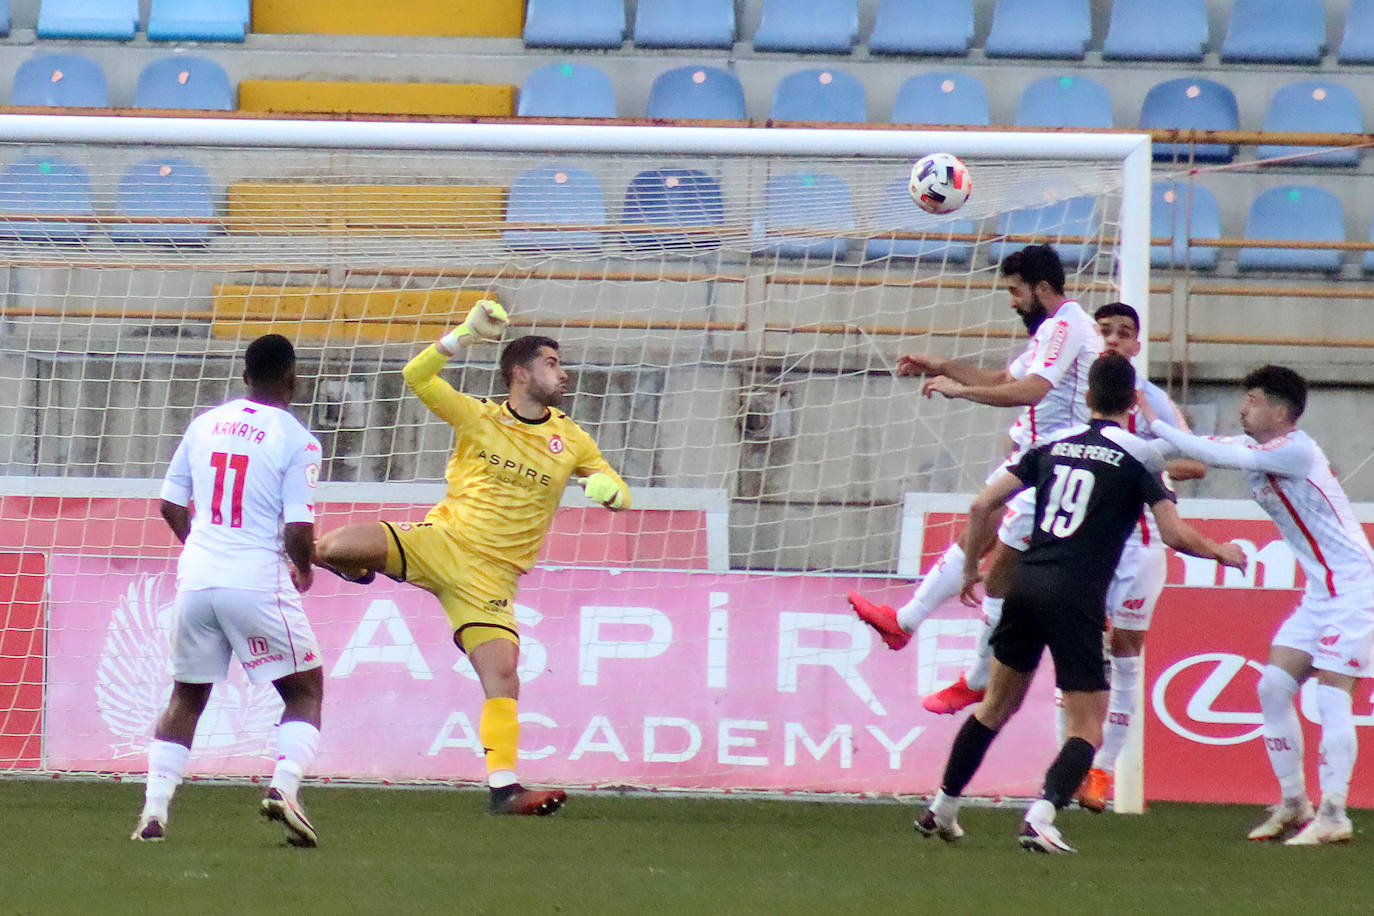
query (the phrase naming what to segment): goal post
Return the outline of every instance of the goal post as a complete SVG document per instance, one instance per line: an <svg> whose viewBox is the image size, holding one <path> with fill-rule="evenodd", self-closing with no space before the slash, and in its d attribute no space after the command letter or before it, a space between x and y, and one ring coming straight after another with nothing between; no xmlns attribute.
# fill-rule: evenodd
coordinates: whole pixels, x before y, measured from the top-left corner
<svg viewBox="0 0 1374 916"><path fill-rule="evenodd" d="M574 378L568 409L635 489L635 510L612 515L567 492L540 560L515 599L522 631L522 774L534 782L728 791L918 794L931 792L956 722L920 711L918 692L966 662L978 623L965 608L943 607L906 653L890 654L846 608L849 588L897 600L950 531L1000 449L1010 414L957 401L929 401L891 371L900 352L929 350L1000 367L1024 339L996 275L1003 252L1042 239L1065 252L1071 288L1088 305L1123 298L1148 318L1150 138L1144 134L348 122L0 115L0 254L7 262L0 319L0 433L0 771L138 772L150 725L168 689L167 633L177 548L155 512L158 481L190 417L237 392L244 345L269 330L292 337L302 366L298 412L325 450L317 530L384 518L417 522L441 492L453 432L406 391L398 369L485 295L508 305L513 331L555 337ZM477 686L429 595L393 582L362 588L322 578L305 599L325 652L327 728L318 772L332 777L391 781L478 780ZM215 694L197 737L192 771L229 776L259 772L275 714L272 696L236 672ZM1044 676L1005 740L1044 750L984 772L969 791L997 797L1033 794L1054 743L1052 690ZM975 183L967 206L942 218L920 213L904 190L912 161L937 150L963 157ZM461 392L499 398L496 348L473 348L444 373ZM949 500L915 524L908 493ZM1121 805L1140 798L1123 772Z"/></svg>

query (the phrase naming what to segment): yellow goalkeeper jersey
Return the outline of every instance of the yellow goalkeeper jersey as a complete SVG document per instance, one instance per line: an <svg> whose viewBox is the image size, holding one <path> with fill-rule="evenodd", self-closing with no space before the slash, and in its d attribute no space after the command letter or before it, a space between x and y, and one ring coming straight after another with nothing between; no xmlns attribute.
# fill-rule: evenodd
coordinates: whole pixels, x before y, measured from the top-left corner
<svg viewBox="0 0 1374 916"><path fill-rule="evenodd" d="M594 440L564 413L552 407L544 421L525 421L512 412L507 404L463 395L437 375L447 358L431 345L407 364L402 372L408 385L430 410L454 427L455 446L446 468L447 496L427 513L425 522L456 528L477 553L525 572L533 566L569 478L602 472L613 477L622 491L622 509L630 506L630 492L623 480L605 460Z"/></svg>

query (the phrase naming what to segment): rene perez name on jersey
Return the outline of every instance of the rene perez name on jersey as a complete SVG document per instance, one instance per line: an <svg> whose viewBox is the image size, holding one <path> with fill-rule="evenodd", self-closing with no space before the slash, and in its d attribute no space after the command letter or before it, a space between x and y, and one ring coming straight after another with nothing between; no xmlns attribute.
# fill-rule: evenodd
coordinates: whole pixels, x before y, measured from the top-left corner
<svg viewBox="0 0 1374 916"><path fill-rule="evenodd" d="M1057 442L1050 448L1050 454L1054 456L1102 462L1119 468L1124 452L1097 445L1086 445L1082 443L1068 442Z"/></svg>
<svg viewBox="0 0 1374 916"><path fill-rule="evenodd" d="M494 468L500 469L493 475L499 482L532 490L536 485L548 488L552 480L551 476L521 462L505 459L498 455L481 449L476 457Z"/></svg>

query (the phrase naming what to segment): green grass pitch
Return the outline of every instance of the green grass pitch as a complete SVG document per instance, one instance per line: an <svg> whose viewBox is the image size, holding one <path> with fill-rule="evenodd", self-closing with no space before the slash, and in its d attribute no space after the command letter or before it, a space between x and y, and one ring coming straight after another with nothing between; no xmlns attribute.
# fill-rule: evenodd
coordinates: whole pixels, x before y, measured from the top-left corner
<svg viewBox="0 0 1374 916"><path fill-rule="evenodd" d="M185 785L175 801L166 843L136 844L127 839L141 804L141 784L59 780L0 780L0 914L450 913L541 914L972 913L1365 913L1374 908L1374 842L1368 835L1369 812L1355 812L1356 840L1347 846L1296 849L1249 843L1242 836L1260 812L1252 808L1158 804L1142 817L1065 812L1059 822L1079 855L1051 857L1021 851L1012 840L1020 809L969 807L960 818L969 835L958 846L923 838L911 830L911 805L573 794L563 812L546 819L493 818L485 813L485 792L308 787L304 796L321 837L320 849L287 848L279 827L255 816L260 789L244 785Z"/></svg>

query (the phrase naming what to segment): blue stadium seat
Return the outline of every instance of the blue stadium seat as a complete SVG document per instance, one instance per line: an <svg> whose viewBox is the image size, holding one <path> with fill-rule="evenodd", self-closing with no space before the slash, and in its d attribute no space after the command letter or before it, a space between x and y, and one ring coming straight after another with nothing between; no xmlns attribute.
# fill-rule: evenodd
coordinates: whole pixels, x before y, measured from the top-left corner
<svg viewBox="0 0 1374 916"><path fill-rule="evenodd" d="M1065 75L1038 79L1028 85L1019 99L1014 118L1014 125L1028 127L1091 128L1112 128L1113 120L1110 95L1102 85L1086 77Z"/></svg>
<svg viewBox="0 0 1374 916"><path fill-rule="evenodd" d="M986 89L976 77L956 72L930 72L909 77L898 88L891 115L891 124L922 124L964 126L986 126L990 124L990 108Z"/></svg>
<svg viewBox="0 0 1374 916"><path fill-rule="evenodd" d="M738 78L732 73L715 67L689 66L669 70L656 77L651 87L646 113L649 118L743 120L747 118L743 88Z"/></svg>
<svg viewBox="0 0 1374 916"><path fill-rule="evenodd" d="M961 56L967 54L974 37L974 17L972 0L879 0L875 16L874 29L869 41L870 54Z"/></svg>
<svg viewBox="0 0 1374 916"><path fill-rule="evenodd" d="M769 116L771 120L855 123L867 122L866 92L862 82L847 73L828 69L813 69L795 72L785 76L779 81L772 98Z"/></svg>
<svg viewBox="0 0 1374 916"><path fill-rule="evenodd" d="M0 239L36 242L75 243L84 240L92 231L92 223L80 221L20 221L5 219L6 214L43 214L81 216L94 215L88 174L84 168L68 160L54 156L31 156L20 159L0 170Z"/></svg>
<svg viewBox="0 0 1374 916"><path fill-rule="evenodd" d="M174 56L153 61L146 65L139 75L133 103L133 108L204 110L233 110L235 106L234 91L224 67L209 59L185 56Z"/></svg>
<svg viewBox="0 0 1374 916"><path fill-rule="evenodd" d="M736 29L736 18L733 0L638 0L633 37L636 46L648 48L732 48Z"/></svg>
<svg viewBox="0 0 1374 916"><path fill-rule="evenodd" d="M625 194L622 222L629 225L659 225L679 227L718 227L724 225L724 201L720 182L698 169L666 168L639 172L631 179ZM720 248L721 240L719 233L697 235L679 232L636 233L624 235L625 247L634 250L670 251L691 255Z"/></svg>
<svg viewBox="0 0 1374 916"><path fill-rule="evenodd" d="M133 217L176 217L208 219L214 216L211 180L205 170L181 159L164 157L142 161L130 167L120 178L116 208L117 215ZM210 240L215 228L205 223L167 224L133 223L127 224L111 223L108 234L115 242L139 242L170 245L206 245Z"/></svg>
<svg viewBox="0 0 1374 916"><path fill-rule="evenodd" d="M1343 31L1343 36L1338 53L1338 61L1343 64L1374 64L1374 0L1350 0Z"/></svg>
<svg viewBox="0 0 1374 916"><path fill-rule="evenodd" d="M18 106L78 107L109 108L108 86L103 70L98 63L81 55L71 54L43 54L24 61L16 70L11 89L10 104Z"/></svg>
<svg viewBox="0 0 1374 916"><path fill-rule="evenodd" d="M1143 102L1138 126L1144 129L1238 130L1239 126L1238 106L1234 94L1226 87L1213 81L1197 78L1182 78L1163 81L1150 89ZM1191 147L1187 144L1155 143L1153 153L1155 160L1186 160L1191 154L1195 160L1228 162L1236 156L1236 146L1221 144L1201 144Z"/></svg>
<svg viewBox="0 0 1374 916"><path fill-rule="evenodd" d="M1020 57L1082 60L1091 35L1090 0L996 0L991 27L984 49L987 57Z"/></svg>
<svg viewBox="0 0 1374 916"><path fill-rule="evenodd" d="M9 36L11 27L10 5L9 0L0 0L0 36Z"/></svg>
<svg viewBox="0 0 1374 916"><path fill-rule="evenodd" d="M1114 0L1102 53L1104 59L1202 61L1209 38L1209 28L1206 0Z"/></svg>
<svg viewBox="0 0 1374 916"><path fill-rule="evenodd" d="M507 223L563 224L577 226L601 226L607 224L605 203L600 182L592 172L581 168L565 166L544 166L525 170L518 175L509 190L506 217ZM506 246L521 253L599 250L603 242L602 232L594 230L571 231L513 229L502 232Z"/></svg>
<svg viewBox="0 0 1374 916"><path fill-rule="evenodd" d="M1301 81L1281 87L1272 96L1261 130L1266 131L1281 131L1364 134L1364 123L1360 103L1354 92L1344 86L1324 81ZM1360 161L1360 150L1351 147L1312 155L1316 148L1265 144L1258 147L1257 156L1262 159L1290 156L1303 156L1292 164L1304 166L1357 166Z"/></svg>
<svg viewBox="0 0 1374 916"><path fill-rule="evenodd" d="M1236 0L1232 7L1226 35L1220 50L1222 62L1245 62L1319 64L1325 49L1326 18L1323 0Z"/></svg>
<svg viewBox="0 0 1374 916"><path fill-rule="evenodd" d="M1193 269L1209 270L1215 268L1219 255L1219 248L1193 244L1189 252L1188 238L1222 238L1219 204L1214 194L1204 187L1179 183L1160 182L1152 185L1151 214L1151 238L1171 238L1171 244L1150 246L1151 267L1181 269L1187 266Z"/></svg>
<svg viewBox="0 0 1374 916"><path fill-rule="evenodd" d="M622 0L528 0L523 37L525 46L533 47L620 49L626 33L625 5Z"/></svg>
<svg viewBox="0 0 1374 916"><path fill-rule="evenodd" d="M521 86L517 114L522 117L569 117L612 118L617 117L614 90L609 76L602 70L587 64L559 63L540 67L529 74Z"/></svg>
<svg viewBox="0 0 1374 916"><path fill-rule="evenodd" d="M974 244L968 241L950 241L945 234L976 233L976 223L971 220L932 215L921 210L912 200L907 177L891 182L885 187L875 212L875 224L887 231L930 234L926 239L871 239L867 241L864 256L866 260L889 258L906 258L964 264L972 259Z"/></svg>
<svg viewBox="0 0 1374 916"><path fill-rule="evenodd" d="M1363 252L1361 263L1362 269L1365 273L1374 273L1374 250ZM1374 225L1371 225L1370 238L1374 242Z"/></svg>
<svg viewBox="0 0 1374 916"><path fill-rule="evenodd" d="M856 225L851 193L843 180L833 175L794 172L772 177L767 182L764 215L755 219L754 229L759 245L757 251L782 257L815 258L830 260L844 258L851 240L845 238L774 234L777 230L802 232L833 231L852 231Z"/></svg>
<svg viewBox="0 0 1374 916"><path fill-rule="evenodd" d="M127 40L133 38L137 30L139 18L139 0L41 0L37 24L38 38L99 39Z"/></svg>
<svg viewBox="0 0 1374 916"><path fill-rule="evenodd" d="M1056 240L1065 236L1096 236L1099 232L1099 221L1096 211L1096 197L1079 197L1035 207L1029 207L1005 212L997 218L997 231L998 235L1042 235L1048 237L1066 266L1080 266L1092 260L1098 250L1095 244L1079 242L1061 243ZM1025 242L1004 242L994 242L990 247L991 262L998 263L1007 255L1025 246Z"/></svg>
<svg viewBox="0 0 1374 916"><path fill-rule="evenodd" d="M808 53L850 53L859 35L858 0L763 0L760 24L753 37L753 46L756 51L774 51Z"/></svg>
<svg viewBox="0 0 1374 916"><path fill-rule="evenodd" d="M152 0L146 33L150 40L244 42L251 18L250 0Z"/></svg>
<svg viewBox="0 0 1374 916"><path fill-rule="evenodd" d="M1250 239L1301 241L1346 241L1343 205L1333 193L1319 188L1299 186L1283 186L1269 189L1259 194L1252 204L1246 221L1244 237ZM1239 252L1237 266L1243 270L1280 270L1337 272L1341 269L1342 251L1336 250L1266 248L1242 247Z"/></svg>

